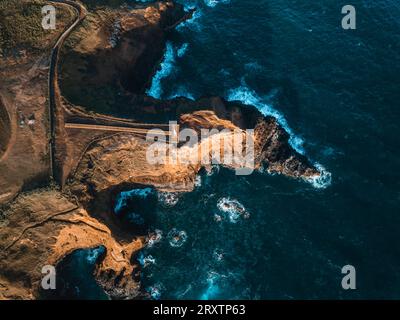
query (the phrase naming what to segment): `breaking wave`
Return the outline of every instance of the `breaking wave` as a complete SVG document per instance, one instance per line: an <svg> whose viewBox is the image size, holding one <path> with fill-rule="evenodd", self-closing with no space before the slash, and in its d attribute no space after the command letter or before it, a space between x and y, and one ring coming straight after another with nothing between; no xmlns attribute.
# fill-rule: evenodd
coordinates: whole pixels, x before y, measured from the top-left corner
<svg viewBox="0 0 400 320"><path fill-rule="evenodd" d="M309 182L314 188L319 189L324 189L330 186L331 184L332 178L332 174L324 168L321 164L317 163L314 164L316 168L320 173L321 174L318 176L310 177L305 179L305 181Z"/></svg>
<svg viewBox="0 0 400 320"><path fill-rule="evenodd" d="M219 4L229 4L230 2L230 0L204 0L205 5L209 7L215 7Z"/></svg>
<svg viewBox="0 0 400 320"><path fill-rule="evenodd" d="M283 128L290 134L289 143L294 150L303 155L305 155L305 151L303 146L304 140L300 137L294 134L293 130L289 126L284 116L272 106L264 101L256 92L244 84L235 89L228 91L227 99L230 101L239 101L247 105L253 105L265 116L273 116ZM307 182L311 183L313 187L320 189L327 188L331 183L331 173L325 169L322 165L316 163L314 164L321 175L305 179Z"/></svg>
<svg viewBox="0 0 400 320"><path fill-rule="evenodd" d="M195 97L183 86L179 86L175 93L169 96L168 99L174 99L180 97L184 97L191 100L195 100Z"/></svg>
<svg viewBox="0 0 400 320"><path fill-rule="evenodd" d="M141 252L138 257L138 261L142 267L146 267L152 264L155 264L156 262L155 258L151 255L148 255L146 256Z"/></svg>
<svg viewBox="0 0 400 320"><path fill-rule="evenodd" d="M178 193L166 192L158 192L158 200L164 205L168 207L172 207L176 205L177 204L179 200L179 196Z"/></svg>
<svg viewBox="0 0 400 320"><path fill-rule="evenodd" d="M136 196L141 198L145 198L150 195L153 191L153 189L149 188L146 188L142 189L132 189L132 190L119 193L115 201L114 212L118 215L122 209L127 206L127 202L131 197Z"/></svg>
<svg viewBox="0 0 400 320"><path fill-rule="evenodd" d="M209 300L215 298L218 293L220 293L220 289L218 283L222 276L216 272L214 271L209 271L207 277L206 281L207 283L207 287L204 293L201 295L200 300Z"/></svg>
<svg viewBox="0 0 400 320"><path fill-rule="evenodd" d="M201 18L203 14L201 10L197 8L196 9L193 14L191 18L186 20L178 25L176 28L177 31L181 32L186 28L188 28L195 31L201 31L202 27L200 23L199 22L200 16ZM188 10L190 10L195 9L192 5L191 7L184 7Z"/></svg>
<svg viewBox="0 0 400 320"><path fill-rule="evenodd" d="M216 261L221 262L224 258L224 251L222 249L216 248L213 252L213 257Z"/></svg>
<svg viewBox="0 0 400 320"><path fill-rule="evenodd" d="M184 43L181 47L176 50L176 56L180 58L184 56L188 49L189 45L188 43Z"/></svg>
<svg viewBox="0 0 400 320"><path fill-rule="evenodd" d="M95 264L100 256L105 253L105 247L101 246L98 246L100 247L90 249L85 252L86 256L86 260L91 264Z"/></svg>
<svg viewBox="0 0 400 320"><path fill-rule="evenodd" d="M163 234L161 230L157 229L155 231L148 236L147 247L150 248L154 246L154 245L158 243L162 240L162 236Z"/></svg>
<svg viewBox="0 0 400 320"><path fill-rule="evenodd" d="M155 300L159 300L161 298L161 294L164 289L163 285L161 283L157 283L159 284L156 284L147 288L146 289L146 290L149 294L151 298Z"/></svg>
<svg viewBox="0 0 400 320"><path fill-rule="evenodd" d="M218 201L217 206L219 210L227 215L227 217L231 223L236 223L241 217L245 218L249 218L250 216L246 209L238 200L229 198L230 197L222 198Z"/></svg>
<svg viewBox="0 0 400 320"><path fill-rule="evenodd" d="M175 228L173 228L168 234L167 238L168 238L170 246L175 247L180 247L186 242L187 238L187 234L184 230L180 231Z"/></svg>
<svg viewBox="0 0 400 320"><path fill-rule="evenodd" d="M264 116L271 116L277 119L278 123L288 132L290 136L289 141L290 145L299 153L304 155L305 151L303 147L304 142L302 138L295 135L293 131L289 126L286 119L280 112L275 109L269 104L263 101L254 90L250 89L247 85L244 84L239 87L228 91L227 99L230 101L239 101L247 105L252 105L256 107Z"/></svg>
<svg viewBox="0 0 400 320"><path fill-rule="evenodd" d="M194 183L195 187L201 187L202 185L202 179L200 175L196 175L195 181Z"/></svg>
<svg viewBox="0 0 400 320"><path fill-rule="evenodd" d="M177 57L179 58L183 57L186 52L188 48L188 44L186 43L179 48L175 48L171 41L166 43L166 48L163 60L160 65L159 69L153 77L151 86L146 92L148 95L159 99L163 95L162 80L171 75L173 71L175 66L175 62Z"/></svg>

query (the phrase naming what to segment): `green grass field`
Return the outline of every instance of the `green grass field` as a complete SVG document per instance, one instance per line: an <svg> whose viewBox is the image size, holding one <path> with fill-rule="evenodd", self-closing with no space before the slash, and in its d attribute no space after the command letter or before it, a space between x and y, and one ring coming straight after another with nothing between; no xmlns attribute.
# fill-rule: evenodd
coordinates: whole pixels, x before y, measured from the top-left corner
<svg viewBox="0 0 400 320"><path fill-rule="evenodd" d="M49 3L42 0L0 0L0 54L6 54L16 52L23 49L30 51L35 51L42 50L48 47L49 41L57 30L43 30L41 23L43 18L41 11L42 7ZM64 22L72 17L72 11L63 6L57 6L57 22Z"/></svg>

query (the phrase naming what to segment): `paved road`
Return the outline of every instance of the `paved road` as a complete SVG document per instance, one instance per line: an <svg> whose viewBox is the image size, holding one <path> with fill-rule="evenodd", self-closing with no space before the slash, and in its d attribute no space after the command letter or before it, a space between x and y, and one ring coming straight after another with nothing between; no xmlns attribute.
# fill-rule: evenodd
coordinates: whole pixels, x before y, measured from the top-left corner
<svg viewBox="0 0 400 320"><path fill-rule="evenodd" d="M161 129L156 128L145 129L141 128L127 127L114 126L98 125L86 124L70 123L66 123L64 128L70 129L93 130L103 131L122 132L134 133L141 134L145 134L145 135L150 133L153 135L162 134L167 136L171 135L169 131L165 131Z"/></svg>
<svg viewBox="0 0 400 320"><path fill-rule="evenodd" d="M51 58L49 72L49 112L50 134L49 149L50 147L50 170L52 179L56 178L55 165L56 143L55 145L57 118L57 103L61 103L61 97L58 84L58 63L60 51L65 40L79 23L86 17L87 11L85 7L81 4L71 0L52 0L53 3L60 3L72 6L77 11L77 18L59 37L51 52ZM121 118L121 121L113 119L112 122L120 122L122 126L93 125L89 124L69 123L65 123L65 128L68 129L95 130L102 131L125 132L144 135L148 134L149 130L168 127L168 124L128 123ZM169 131L165 131L160 129L159 132L152 131L152 134L164 134L166 137L170 135Z"/></svg>
<svg viewBox="0 0 400 320"><path fill-rule="evenodd" d="M58 86L58 74L57 70L58 66L59 53L63 43L68 36L73 30L85 17L87 12L85 8L80 4L73 1L67 0L54 0L50 2L57 3L61 3L72 6L77 12L77 18L59 37L51 52L50 64L49 73L49 113L50 135L49 147L50 149L50 175L53 180L55 176L55 141L56 119L56 113L57 99L56 95L55 90Z"/></svg>

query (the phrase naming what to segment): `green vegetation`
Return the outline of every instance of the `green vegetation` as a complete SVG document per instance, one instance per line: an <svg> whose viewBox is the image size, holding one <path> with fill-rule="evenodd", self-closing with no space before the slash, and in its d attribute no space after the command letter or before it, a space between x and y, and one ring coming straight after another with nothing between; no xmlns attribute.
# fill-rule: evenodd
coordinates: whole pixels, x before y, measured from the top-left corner
<svg viewBox="0 0 400 320"><path fill-rule="evenodd" d="M42 1L32 1L28 2L24 1L6 0L0 0L0 47L2 51L17 48L25 47L40 48L41 40L44 35L44 31L41 25L42 18L41 11L42 6L44 5Z"/></svg>
<svg viewBox="0 0 400 320"><path fill-rule="evenodd" d="M57 30L44 30L41 25L42 17L41 8L48 3L42 0L0 0L0 55L10 52L15 53L22 49L30 51L42 50L48 47L49 40L53 38ZM62 23L71 18L72 12L64 7L59 6L57 12L57 23Z"/></svg>

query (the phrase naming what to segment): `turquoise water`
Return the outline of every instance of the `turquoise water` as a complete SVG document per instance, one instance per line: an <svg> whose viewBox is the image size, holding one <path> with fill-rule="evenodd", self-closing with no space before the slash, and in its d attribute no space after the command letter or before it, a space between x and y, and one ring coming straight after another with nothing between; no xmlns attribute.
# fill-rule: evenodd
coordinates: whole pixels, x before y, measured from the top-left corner
<svg viewBox="0 0 400 320"><path fill-rule="evenodd" d="M57 265L56 274L56 290L42 290L42 299L77 299L100 300L106 300L109 298L98 285L93 276L95 265L98 260L105 252L104 247L97 247L97 248L77 250L65 258Z"/></svg>
<svg viewBox="0 0 400 320"><path fill-rule="evenodd" d="M183 196L174 208L160 211L157 227L166 233L173 227L187 232L187 242L176 249L163 240L158 247L147 250L157 261L144 269L144 285L161 287L161 298L261 298L399 298L399 201L399 162L398 139L399 131L400 71L399 30L400 7L396 1L352 1L357 11L357 30L346 31L341 28L341 3L337 1L274 1L232 0L228 1L193 1L200 9L193 20L178 28L167 51L165 78L155 82L161 87L161 99L181 95L193 98L213 94L255 105L264 112L275 115L290 132L295 145L311 159L322 164L332 175L332 184L325 189L317 189L307 184L282 177L256 173L249 177L235 177L232 172L223 170L211 177L204 177L204 182L194 193ZM218 208L218 200L229 197L238 201L249 211L249 218L232 223L228 217L217 223L214 214L223 215ZM341 289L341 268L347 264L355 265L357 272L357 290L350 292ZM182 57L177 54L183 47L186 51Z"/></svg>
<svg viewBox="0 0 400 320"><path fill-rule="evenodd" d="M233 171L222 169L210 176L203 173L195 191L181 196L174 206L158 201L150 211L134 205L135 199L124 207L135 219L126 219L126 223L141 224L163 235L161 240L144 250L140 260L143 265L142 286L156 299L315 299L400 298L399 195L399 162L400 6L397 1L352 1L357 10L357 30L342 30L341 25L341 2L331 0L317 1L256 0L185 1L188 8L195 5L198 9L193 19L183 24L171 35L162 66L147 93L164 99L182 95L193 99L207 95L219 95L231 100L240 100L254 105L266 114L274 114L290 133L292 145L314 162L319 163L331 174L331 183L320 188L305 182L259 172L247 177L236 177ZM341 288L341 267L352 264L357 270L357 290L346 291Z"/></svg>

